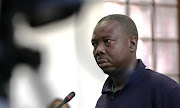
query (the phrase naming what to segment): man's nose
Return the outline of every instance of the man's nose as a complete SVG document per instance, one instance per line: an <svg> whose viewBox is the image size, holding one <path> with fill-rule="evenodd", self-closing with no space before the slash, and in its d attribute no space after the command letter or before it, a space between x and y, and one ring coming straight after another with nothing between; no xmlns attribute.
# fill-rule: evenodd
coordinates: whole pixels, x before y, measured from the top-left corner
<svg viewBox="0 0 180 108"><path fill-rule="evenodd" d="M105 54L105 48L103 44L99 44L96 49L96 53L95 51L96 55L100 55Z"/></svg>

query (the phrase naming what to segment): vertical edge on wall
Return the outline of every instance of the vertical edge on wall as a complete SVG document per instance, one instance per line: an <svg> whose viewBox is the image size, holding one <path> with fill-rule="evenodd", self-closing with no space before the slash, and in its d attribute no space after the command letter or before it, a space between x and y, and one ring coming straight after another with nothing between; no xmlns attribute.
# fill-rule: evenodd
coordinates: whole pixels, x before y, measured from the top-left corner
<svg viewBox="0 0 180 108"><path fill-rule="evenodd" d="M179 36L178 40L178 44L179 48L180 48L180 0L176 0L178 1L177 7L178 11L178 38ZM179 68L178 66L179 74L178 72L179 83L180 85L180 49L179 50Z"/></svg>

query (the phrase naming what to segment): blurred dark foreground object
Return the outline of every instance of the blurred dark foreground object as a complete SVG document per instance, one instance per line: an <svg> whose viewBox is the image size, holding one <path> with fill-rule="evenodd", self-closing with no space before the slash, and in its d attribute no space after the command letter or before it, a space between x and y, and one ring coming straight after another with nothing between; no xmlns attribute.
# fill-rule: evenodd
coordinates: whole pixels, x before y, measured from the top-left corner
<svg viewBox="0 0 180 108"><path fill-rule="evenodd" d="M37 51L33 51L29 49L24 48L20 48L15 45L13 39L14 35L13 31L13 18L16 13L20 13L24 14L27 20L30 24L31 26L35 27L44 25L57 20L61 20L68 17L73 14L78 13L79 10L84 1L80 0L0 0L0 30L0 96L6 96L5 87L9 80L11 76L11 72L14 66L19 63L24 63L28 64L34 68L37 69L39 66L41 60L40 59L40 53Z"/></svg>
<svg viewBox="0 0 180 108"><path fill-rule="evenodd" d="M14 11L15 12L20 12L24 13L29 21L29 23L33 26L38 26L43 24L47 24L48 23L56 20L60 20L66 18L71 15L78 12L80 8L83 3L83 0L2 0L2 12L3 12L5 8L7 13Z"/></svg>
<svg viewBox="0 0 180 108"><path fill-rule="evenodd" d="M66 18L71 15L78 12L82 4L82 0L28 0L30 1L34 1L30 3L32 3L32 7L31 8L29 4L27 4L28 8L25 7L25 13L27 13L27 18L28 16L29 21L32 26L36 26L57 20L63 19ZM26 2L27 2L27 0L23 0Z"/></svg>

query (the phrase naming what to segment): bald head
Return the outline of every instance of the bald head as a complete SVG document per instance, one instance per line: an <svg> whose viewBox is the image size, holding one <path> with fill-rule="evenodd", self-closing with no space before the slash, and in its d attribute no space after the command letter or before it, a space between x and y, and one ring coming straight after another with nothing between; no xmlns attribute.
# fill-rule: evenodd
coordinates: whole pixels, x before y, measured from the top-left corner
<svg viewBox="0 0 180 108"><path fill-rule="evenodd" d="M97 25L98 25L105 21L111 21L109 20L117 21L123 29L127 36L135 36L138 40L138 32L135 24L133 20L129 17L125 15L117 14L112 14L114 15L109 15L104 17L99 21Z"/></svg>

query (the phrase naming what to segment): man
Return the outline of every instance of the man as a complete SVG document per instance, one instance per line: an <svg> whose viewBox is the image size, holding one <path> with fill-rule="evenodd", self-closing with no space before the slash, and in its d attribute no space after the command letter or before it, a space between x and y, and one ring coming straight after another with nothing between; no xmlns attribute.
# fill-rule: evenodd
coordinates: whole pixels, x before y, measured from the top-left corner
<svg viewBox="0 0 180 108"><path fill-rule="evenodd" d="M103 18L98 22L94 30L91 42L94 48L93 53L96 61L98 65L104 72L104 73L109 75L103 87L102 94L99 99L97 103L96 108L180 108L180 85L168 77L159 73L153 71L145 68L145 66L141 60L137 60L136 55L137 43L138 39L138 35L135 23L128 16L116 14L114 15L110 15Z"/></svg>

